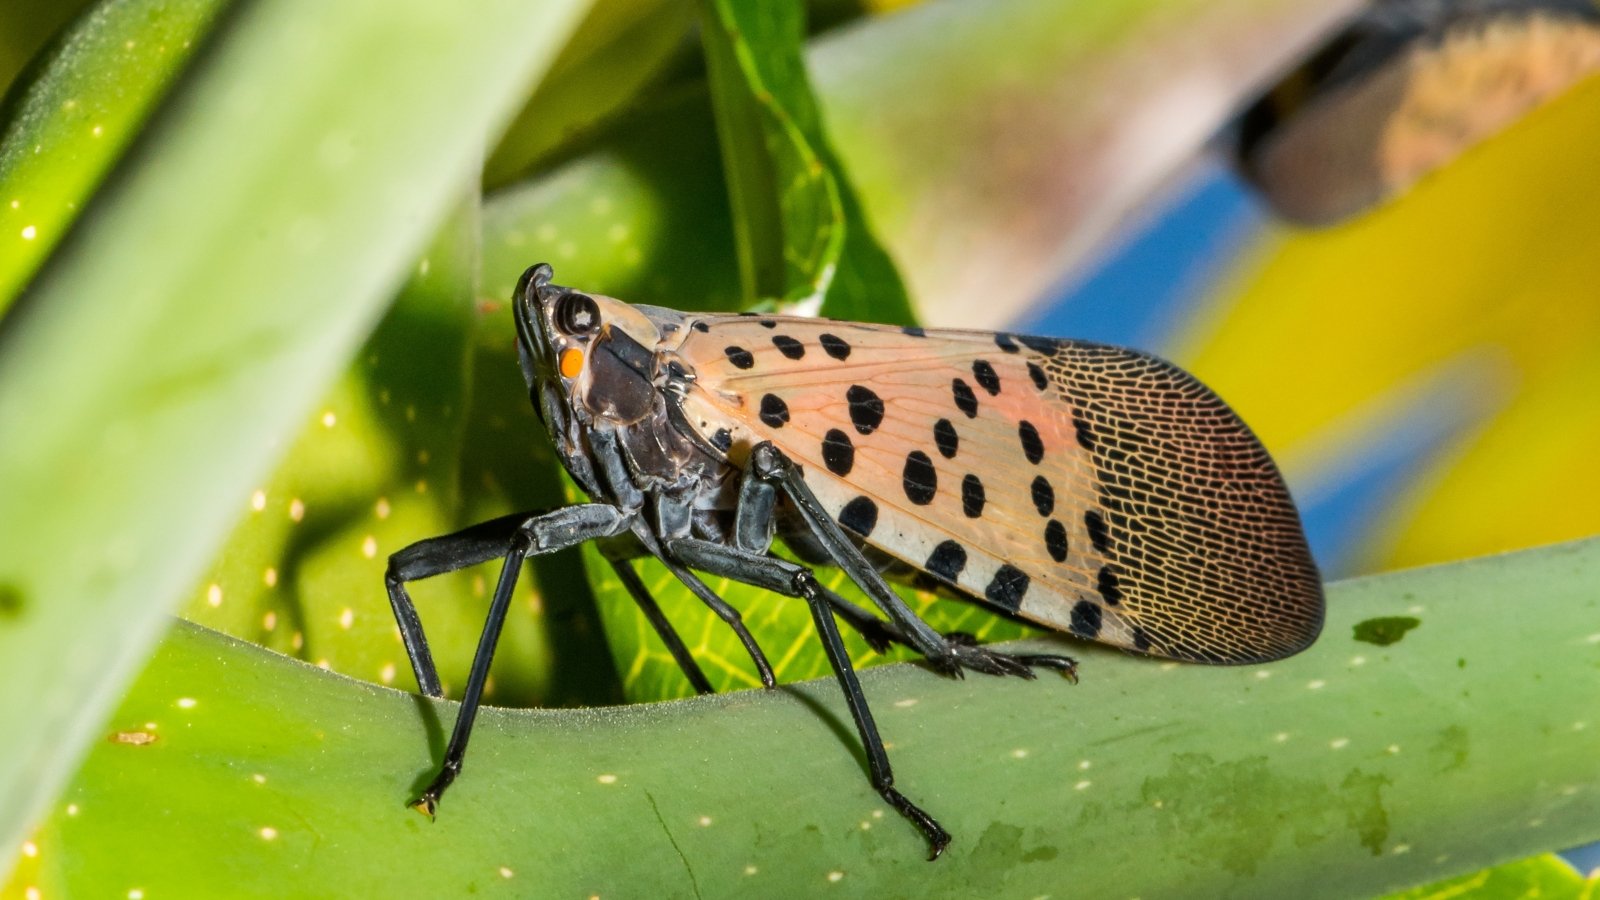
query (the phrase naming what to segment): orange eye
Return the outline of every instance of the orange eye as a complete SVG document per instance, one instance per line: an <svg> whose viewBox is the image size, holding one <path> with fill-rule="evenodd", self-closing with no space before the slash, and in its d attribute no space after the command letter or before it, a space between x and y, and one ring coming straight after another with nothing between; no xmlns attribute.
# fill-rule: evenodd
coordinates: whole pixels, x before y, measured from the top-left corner
<svg viewBox="0 0 1600 900"><path fill-rule="evenodd" d="M560 374L566 378L575 378L581 372L583 361L583 353L577 349L567 349L561 352L559 359L559 366Z"/></svg>

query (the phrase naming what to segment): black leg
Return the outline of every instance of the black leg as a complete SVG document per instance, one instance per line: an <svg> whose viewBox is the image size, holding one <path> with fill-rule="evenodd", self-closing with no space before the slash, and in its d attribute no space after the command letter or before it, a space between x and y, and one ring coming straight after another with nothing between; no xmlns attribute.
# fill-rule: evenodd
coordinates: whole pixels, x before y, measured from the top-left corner
<svg viewBox="0 0 1600 900"><path fill-rule="evenodd" d="M874 651L880 654L886 653L893 644L897 643L910 646L904 637L893 625L825 587L819 585L825 599L838 617L863 637Z"/></svg>
<svg viewBox="0 0 1600 900"><path fill-rule="evenodd" d="M709 694L715 691L676 631L666 617L644 583L639 577L631 562L626 560L608 560L615 572L662 640L664 644L698 694Z"/></svg>
<svg viewBox="0 0 1600 900"><path fill-rule="evenodd" d="M895 788L893 774L887 754L868 706L857 675L845 649L831 609L817 591L802 588L831 666L842 689L865 751L872 784L885 801L922 831L929 843L930 861L938 858L952 838L933 817L910 801Z"/></svg>
<svg viewBox="0 0 1600 900"><path fill-rule="evenodd" d="M685 539L666 542L666 550L686 564L711 573L806 600L831 665L844 693L866 752L872 784L893 807L923 831L929 841L933 859L939 855L951 838L936 821L893 788L893 777L887 755L834 620L834 600L890 630L894 626L883 623L824 588L809 569L792 562L700 540ZM1075 680L1073 660L1059 656L993 654L1032 677L1026 667L1031 664L1061 669ZM975 648L965 643L956 643L956 652L963 653Z"/></svg>
<svg viewBox="0 0 1600 900"><path fill-rule="evenodd" d="M694 566L743 582L806 600L832 669L844 693L865 751L872 785L889 804L923 831L930 844L930 859L937 858L950 840L950 835L930 816L894 789L892 771L886 752L834 619L834 612L825 596L826 592L809 569L789 562L707 542L694 540L676 540L666 544L670 552Z"/></svg>
<svg viewBox="0 0 1600 900"><path fill-rule="evenodd" d="M937 632L920 620L888 586L872 566L821 506L791 461L769 442L763 442L752 449L749 460L750 469L756 476L775 484L790 498L825 551L888 617L913 647L925 656L936 668L951 674L959 673L960 669L950 648Z"/></svg>
<svg viewBox="0 0 1600 900"><path fill-rule="evenodd" d="M431 817L435 814L440 797L459 774L495 649L524 560L528 557L571 547L589 540L614 536L627 528L631 515L613 507L599 504L584 504L562 508L522 521L505 541L504 562L475 655L458 716L439 771L431 783L411 805ZM502 519L489 524L500 528Z"/></svg>
<svg viewBox="0 0 1600 900"><path fill-rule="evenodd" d="M891 623L884 622L818 583L809 569L786 560L695 539L668 541L668 550L688 566L737 581L791 596L802 596L796 587L799 577L809 578L815 585L815 589L837 614L862 632L864 637L881 653L891 641L914 647ZM1058 671L1076 683L1076 662L1068 656L1049 654L1010 654L983 648L970 634L954 632L941 638L947 642L959 663L985 672L1032 678L1031 667L1051 668ZM884 642L880 648L874 638Z"/></svg>
<svg viewBox="0 0 1600 900"><path fill-rule="evenodd" d="M733 630L745 648L756 668L763 686L769 689L775 687L776 681L770 664L763 651L743 623L741 613L723 600L699 578L664 553L659 557L664 565L707 606Z"/></svg>
<svg viewBox="0 0 1600 900"><path fill-rule="evenodd" d="M405 583L447 573L502 557L506 554L513 536L523 523L541 514L536 511L505 516L469 527L456 533L416 542L390 556L386 576L386 586L392 609L421 693L432 698L441 698L443 693L427 641L413 602L405 587Z"/></svg>
<svg viewBox="0 0 1600 900"><path fill-rule="evenodd" d="M731 545L754 555L765 555L771 546L774 533L777 492L772 483L762 478L750 467L742 473L734 520ZM884 653L893 642L905 642L890 624L823 587L826 598L838 616L863 636L876 653Z"/></svg>
<svg viewBox="0 0 1600 900"><path fill-rule="evenodd" d="M944 674L959 677L964 668L995 675L1008 675L1029 678L1034 677L1030 666L1016 658L975 645L953 642L940 635L918 617L890 587L824 509L804 481L795 465L769 441L752 448L749 467L757 475L779 486L791 500L827 553L887 616L908 645L923 655L936 670ZM1071 672L1073 662L1065 657L1039 657L1058 660L1061 664L1039 663Z"/></svg>

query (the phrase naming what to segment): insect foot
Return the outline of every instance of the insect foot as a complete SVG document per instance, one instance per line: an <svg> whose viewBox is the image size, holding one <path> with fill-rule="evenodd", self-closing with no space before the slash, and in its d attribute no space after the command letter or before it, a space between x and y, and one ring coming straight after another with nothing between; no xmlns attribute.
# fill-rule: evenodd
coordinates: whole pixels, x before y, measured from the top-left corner
<svg viewBox="0 0 1600 900"><path fill-rule="evenodd" d="M956 631L944 634L947 642L954 648L961 665L989 674L1000 675L1009 675L1030 679L1035 677L1032 668L1053 668L1074 684L1078 683L1077 666L1075 659L1064 655L1052 654L1013 654L988 650L979 645L975 636L965 632Z"/></svg>
<svg viewBox="0 0 1600 900"><path fill-rule="evenodd" d="M444 791L453 782L460 771L460 764L447 760L434 779L418 798L407 805L432 819L436 818L438 804Z"/></svg>

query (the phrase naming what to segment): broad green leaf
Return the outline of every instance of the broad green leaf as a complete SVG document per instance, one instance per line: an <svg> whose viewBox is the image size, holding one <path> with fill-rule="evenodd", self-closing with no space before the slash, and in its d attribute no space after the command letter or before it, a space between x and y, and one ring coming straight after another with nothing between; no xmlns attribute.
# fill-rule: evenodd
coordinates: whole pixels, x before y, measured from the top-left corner
<svg viewBox="0 0 1600 900"><path fill-rule="evenodd" d="M118 160L206 36L218 14L226 8L226 0L123 0L105 3L75 23L54 47L54 53L6 99L0 136L0 315L4 312L85 207L104 176Z"/></svg>
<svg viewBox="0 0 1600 900"><path fill-rule="evenodd" d="M187 624L175 629L125 701L100 728L87 763L35 835L12 891L35 885L46 896L242 894L449 895L497 890L539 896L705 896L808 894L837 889L864 896L1117 896L1344 897L1370 895L1456 875L1465 867L1600 837L1599 731L1593 701L1599 689L1600 540L1332 584L1327 631L1307 653L1262 667L1182 667L1086 647L1081 682L941 678L912 664L877 669L862 678L896 762L897 786L937 815L956 837L942 861L926 863L922 839L869 789L844 707L831 681L607 710L484 711L462 776L432 823L403 806L435 764L456 708L328 673ZM1422 622L1386 648L1355 640L1360 622L1399 615Z"/></svg>
<svg viewBox="0 0 1600 900"><path fill-rule="evenodd" d="M192 71L0 330L0 491L7 512L0 516L0 708L16 732L0 751L0 844L15 840L62 783L182 595L196 579L290 434L372 326L403 270L475 171L490 130L508 114L535 73L549 61L581 7L576 1L529 5L499 0L444 6L419 0L388 3L380 16L360 6L295 0L259 0L238 11Z"/></svg>
<svg viewBox="0 0 1600 900"><path fill-rule="evenodd" d="M912 315L896 271L868 230L845 173L832 156L802 59L803 7L796 1L755 4L729 0L701 0L702 38L732 207L745 299L807 301L828 315L846 319L911 324Z"/></svg>

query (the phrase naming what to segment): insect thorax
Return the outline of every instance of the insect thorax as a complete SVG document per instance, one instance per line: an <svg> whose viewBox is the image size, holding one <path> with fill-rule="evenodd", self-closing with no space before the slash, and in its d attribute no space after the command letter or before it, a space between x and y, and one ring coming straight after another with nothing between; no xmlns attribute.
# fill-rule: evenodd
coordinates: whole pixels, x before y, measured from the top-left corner
<svg viewBox="0 0 1600 900"><path fill-rule="evenodd" d="M627 508L648 507L664 518L657 531L682 531L681 523L689 522L696 536L721 542L737 498L737 468L712 448L684 421L678 400L694 378L667 346L671 340L647 348L620 330L610 330L590 346L589 377L566 397L572 425L567 435L556 435L569 470L595 501ZM586 464L596 473L590 486L574 470L574 463ZM675 330L671 323L658 322L668 334ZM667 506L678 512L660 512Z"/></svg>

